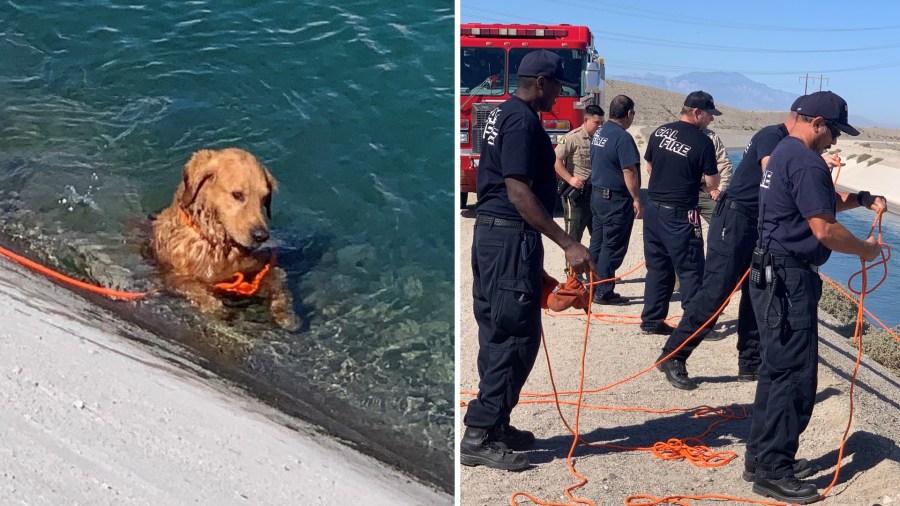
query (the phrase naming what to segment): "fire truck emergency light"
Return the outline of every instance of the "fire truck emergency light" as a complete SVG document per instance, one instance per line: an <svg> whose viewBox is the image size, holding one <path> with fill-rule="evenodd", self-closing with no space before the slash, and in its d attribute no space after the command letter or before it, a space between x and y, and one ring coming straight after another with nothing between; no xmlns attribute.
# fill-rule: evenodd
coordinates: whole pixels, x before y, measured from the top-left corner
<svg viewBox="0 0 900 506"><path fill-rule="evenodd" d="M568 36L568 30L562 29L523 29L501 28L461 28L461 35L480 37L513 37L536 38L560 38Z"/></svg>

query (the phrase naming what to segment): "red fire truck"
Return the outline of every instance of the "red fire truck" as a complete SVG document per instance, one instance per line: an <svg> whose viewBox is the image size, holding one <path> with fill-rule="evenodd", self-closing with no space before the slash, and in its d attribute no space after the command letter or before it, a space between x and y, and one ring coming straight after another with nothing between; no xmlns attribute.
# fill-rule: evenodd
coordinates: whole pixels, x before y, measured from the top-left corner
<svg viewBox="0 0 900 506"><path fill-rule="evenodd" d="M575 87L563 86L563 90L550 113L541 113L541 119L554 144L557 138L583 122L583 108L590 104L602 105L605 74L603 61L598 58L590 31L586 26L555 25L465 24L461 25L460 106L460 206L465 207L469 192L475 192L476 176L481 150L481 139L487 117L490 112L515 93L517 84L517 71L524 54L536 49L548 49L563 57L568 81L580 83Z"/></svg>

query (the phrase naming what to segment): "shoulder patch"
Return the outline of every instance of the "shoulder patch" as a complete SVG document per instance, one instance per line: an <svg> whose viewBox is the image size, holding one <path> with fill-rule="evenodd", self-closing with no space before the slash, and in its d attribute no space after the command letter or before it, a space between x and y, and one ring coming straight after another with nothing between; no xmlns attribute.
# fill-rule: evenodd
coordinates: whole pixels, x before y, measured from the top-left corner
<svg viewBox="0 0 900 506"><path fill-rule="evenodd" d="M566 136L560 136L562 137L558 137L557 143L560 145L565 144L566 142Z"/></svg>

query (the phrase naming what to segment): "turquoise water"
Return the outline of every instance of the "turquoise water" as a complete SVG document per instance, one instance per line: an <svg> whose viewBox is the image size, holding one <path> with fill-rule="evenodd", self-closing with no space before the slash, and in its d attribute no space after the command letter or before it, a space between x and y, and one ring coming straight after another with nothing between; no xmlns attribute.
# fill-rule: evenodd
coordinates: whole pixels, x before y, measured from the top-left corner
<svg viewBox="0 0 900 506"><path fill-rule="evenodd" d="M900 215L885 213L882 220L883 241L894 249L892 258L888 262L888 276L884 283L873 292L867 295L864 302L866 308L887 326L892 327L900 325L900 314L896 309L896 299L900 291L900 277L893 273L900 272L900 253L897 249L900 245ZM858 257L834 252L821 268L821 272L847 291L847 284L851 276L862 268ZM866 209L854 209L837 214L838 221L848 228L855 236L862 238L867 237L875 219L875 214ZM870 287L884 276L883 267L877 267L869 271ZM736 168L743 156L743 151L729 151L728 154ZM853 288L857 290L861 289L861 278L857 277L854 281Z"/></svg>
<svg viewBox="0 0 900 506"><path fill-rule="evenodd" d="M95 2L91 1L3 3L0 12L0 243L90 282L137 291L158 286L139 249L147 235L146 216L169 204L187 158L197 149L236 146L252 151L280 181L270 226L306 327L296 334L277 330L261 307L234 308L223 319L199 315L184 300L163 294L135 305L98 301L122 317L152 330L204 367L228 378L290 414L312 420L365 451L449 489L453 482L453 155L453 3L414 3L290 1Z"/></svg>

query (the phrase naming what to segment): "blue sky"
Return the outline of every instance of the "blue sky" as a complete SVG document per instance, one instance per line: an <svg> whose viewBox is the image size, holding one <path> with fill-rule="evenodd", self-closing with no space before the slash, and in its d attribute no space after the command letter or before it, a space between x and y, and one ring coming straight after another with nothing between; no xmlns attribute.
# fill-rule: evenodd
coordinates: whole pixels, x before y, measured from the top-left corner
<svg viewBox="0 0 900 506"><path fill-rule="evenodd" d="M739 72L771 87L799 95L804 93L803 76L810 74L809 91L818 91L822 75L822 88L836 92L847 100L851 114L863 116L881 125L900 126L900 2L891 0L845 2L830 1L758 0L750 2L680 0L676 2L652 0L633 1L561 0L554 1L518 0L481 1L460 0L461 22L567 24L588 26L594 34L595 45L606 64L608 78L615 79L617 75L650 73L673 76L696 71L718 71Z"/></svg>

